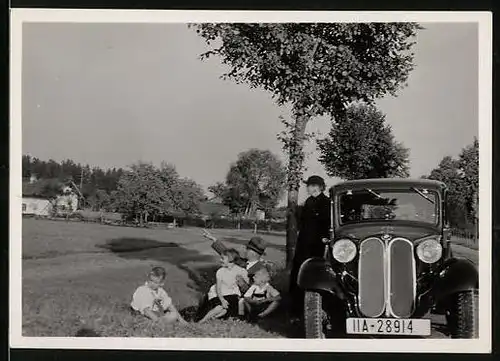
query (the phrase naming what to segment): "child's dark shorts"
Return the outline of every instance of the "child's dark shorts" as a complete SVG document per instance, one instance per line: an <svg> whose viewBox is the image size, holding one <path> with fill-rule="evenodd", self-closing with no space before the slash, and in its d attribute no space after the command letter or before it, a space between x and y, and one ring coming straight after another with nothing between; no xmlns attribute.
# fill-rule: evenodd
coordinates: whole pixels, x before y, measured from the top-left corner
<svg viewBox="0 0 500 361"><path fill-rule="evenodd" d="M271 302L263 302L265 303L257 304L251 304L251 314L252 316L256 316L261 313L263 312L270 306Z"/></svg>
<svg viewBox="0 0 500 361"><path fill-rule="evenodd" d="M223 317L223 318L232 317L236 317L238 314L238 306L239 296L237 295L226 295L228 296L224 296L224 298L228 303L228 307L227 312ZM208 301L208 309L210 310L216 307L221 305L221 303L218 297L214 297Z"/></svg>

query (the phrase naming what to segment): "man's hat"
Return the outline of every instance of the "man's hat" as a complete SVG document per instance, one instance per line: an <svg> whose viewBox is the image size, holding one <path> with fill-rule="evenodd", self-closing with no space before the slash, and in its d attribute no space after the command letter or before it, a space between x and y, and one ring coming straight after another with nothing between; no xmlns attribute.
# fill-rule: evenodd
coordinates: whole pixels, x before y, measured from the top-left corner
<svg viewBox="0 0 500 361"><path fill-rule="evenodd" d="M251 238L247 245L247 248L252 250L259 254L259 255L263 255L265 251L266 247L266 242L260 237L256 236Z"/></svg>
<svg viewBox="0 0 500 361"><path fill-rule="evenodd" d="M319 176L315 175L312 176L311 176L305 181L303 182L307 185L317 185L322 187L326 187L325 182L323 178Z"/></svg>

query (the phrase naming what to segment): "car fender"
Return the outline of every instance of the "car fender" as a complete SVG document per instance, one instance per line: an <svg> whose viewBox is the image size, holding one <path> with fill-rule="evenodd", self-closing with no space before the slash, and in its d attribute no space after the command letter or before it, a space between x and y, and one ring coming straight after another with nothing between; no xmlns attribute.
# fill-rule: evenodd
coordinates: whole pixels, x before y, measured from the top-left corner
<svg viewBox="0 0 500 361"><path fill-rule="evenodd" d="M437 272L437 277L432 286L430 291L430 295L435 302L439 302L445 299L446 297L458 292L477 289L479 277L477 268L470 260L463 258L451 258L445 262Z"/></svg>
<svg viewBox="0 0 500 361"><path fill-rule="evenodd" d="M301 266L298 273L297 282L299 287L305 290L322 291L335 295L344 300L345 295L334 271L330 264L322 258L308 258Z"/></svg>

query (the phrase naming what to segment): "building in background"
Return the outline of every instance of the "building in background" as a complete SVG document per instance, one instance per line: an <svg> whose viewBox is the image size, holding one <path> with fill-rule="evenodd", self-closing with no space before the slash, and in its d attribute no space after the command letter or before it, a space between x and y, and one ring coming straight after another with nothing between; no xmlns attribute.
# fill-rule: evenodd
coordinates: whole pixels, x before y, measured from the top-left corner
<svg viewBox="0 0 500 361"><path fill-rule="evenodd" d="M216 217L217 218L228 218L231 214L229 207L223 204L216 198L213 199L208 200L201 203L199 207L200 209L200 215L205 219Z"/></svg>
<svg viewBox="0 0 500 361"><path fill-rule="evenodd" d="M261 209L257 209L255 212L255 218L257 221L261 221L265 220L265 215L266 217L265 211Z"/></svg>
<svg viewBox="0 0 500 361"><path fill-rule="evenodd" d="M55 213L60 214L66 214L74 212L78 209L79 197L71 184L66 184L57 179L38 179L33 175L28 179L23 180L22 187L22 215L48 216Z"/></svg>
<svg viewBox="0 0 500 361"><path fill-rule="evenodd" d="M52 205L48 199L41 197L27 194L23 194L22 201L22 215L26 215L49 216L52 211Z"/></svg>

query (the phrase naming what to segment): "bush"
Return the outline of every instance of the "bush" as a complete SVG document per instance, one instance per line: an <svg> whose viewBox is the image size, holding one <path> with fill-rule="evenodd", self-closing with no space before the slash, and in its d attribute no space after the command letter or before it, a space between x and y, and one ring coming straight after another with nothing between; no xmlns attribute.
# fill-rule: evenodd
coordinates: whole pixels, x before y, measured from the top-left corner
<svg viewBox="0 0 500 361"><path fill-rule="evenodd" d="M240 220L232 218L212 217L213 218L204 219L201 217L194 217L186 217L179 220L179 226L204 227L208 228L231 229L242 229L253 230L255 227L255 221L251 219L242 219ZM278 232L282 232L286 231L286 222L279 222L267 220L257 221L257 229L261 231Z"/></svg>
<svg viewBox="0 0 500 361"><path fill-rule="evenodd" d="M119 223L122 221L122 216L120 213L110 212L103 212L87 210L79 210L74 213L75 217L79 217L81 220L89 222L98 222Z"/></svg>

